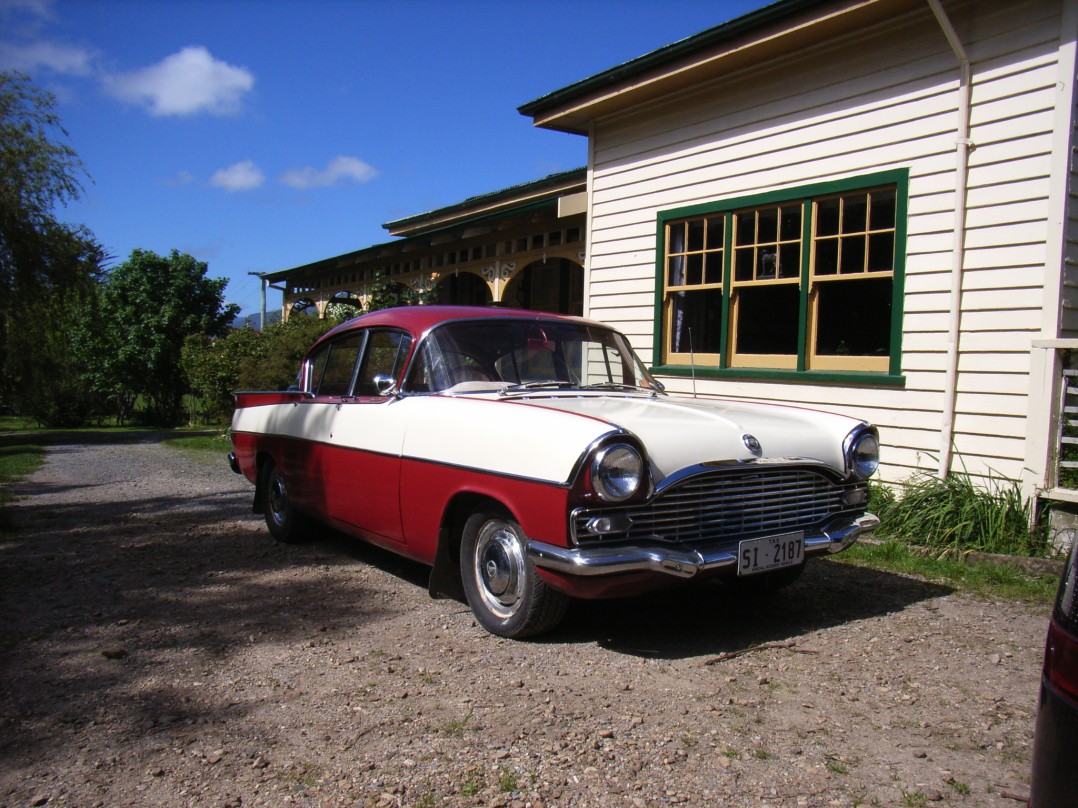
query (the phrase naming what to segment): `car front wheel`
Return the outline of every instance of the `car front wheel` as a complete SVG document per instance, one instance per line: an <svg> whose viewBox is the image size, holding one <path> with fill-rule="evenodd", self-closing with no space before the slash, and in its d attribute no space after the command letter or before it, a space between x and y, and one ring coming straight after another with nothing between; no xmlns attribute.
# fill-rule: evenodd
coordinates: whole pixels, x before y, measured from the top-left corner
<svg viewBox="0 0 1078 808"><path fill-rule="evenodd" d="M472 515L465 524L461 546L461 569L466 597L479 623L488 631L499 636L517 639L538 634L554 628L563 618L569 601L568 597L549 588L538 575L532 562L526 557L524 532L516 522L502 514L491 511L481 511Z"/></svg>

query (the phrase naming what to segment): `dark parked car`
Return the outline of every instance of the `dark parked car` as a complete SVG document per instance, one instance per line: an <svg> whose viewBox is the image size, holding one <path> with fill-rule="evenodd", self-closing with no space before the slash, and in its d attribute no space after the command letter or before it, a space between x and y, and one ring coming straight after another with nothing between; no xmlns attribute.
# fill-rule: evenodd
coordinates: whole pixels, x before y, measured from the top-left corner
<svg viewBox="0 0 1078 808"><path fill-rule="evenodd" d="M1078 764L1075 757L1078 752L1078 553L1073 546L1066 563L1048 630L1034 741L1030 802L1031 808L1059 808L1078 805Z"/></svg>

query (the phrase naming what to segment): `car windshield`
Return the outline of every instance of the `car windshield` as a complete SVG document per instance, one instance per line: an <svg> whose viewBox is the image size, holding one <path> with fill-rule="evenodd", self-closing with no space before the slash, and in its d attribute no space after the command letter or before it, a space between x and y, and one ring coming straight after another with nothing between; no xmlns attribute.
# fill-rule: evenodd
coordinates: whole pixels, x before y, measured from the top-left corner
<svg viewBox="0 0 1078 808"><path fill-rule="evenodd" d="M522 394L545 390L584 389L658 392L662 388L649 375L622 335L612 330L584 323L514 319L483 319L448 323L432 331L422 345L410 377L408 392L469 392L498 391L505 395Z"/></svg>

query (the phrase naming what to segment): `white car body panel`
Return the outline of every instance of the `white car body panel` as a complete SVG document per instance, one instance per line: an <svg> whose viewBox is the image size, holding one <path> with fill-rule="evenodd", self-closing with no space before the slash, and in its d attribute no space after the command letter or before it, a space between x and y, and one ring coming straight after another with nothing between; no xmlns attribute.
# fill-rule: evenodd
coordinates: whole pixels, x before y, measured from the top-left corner
<svg viewBox="0 0 1078 808"><path fill-rule="evenodd" d="M813 460L843 472L842 440L861 421L836 414L749 402L624 395L574 393L500 397L495 394L458 396L422 395L383 400L308 401L239 409L233 429L322 442L341 447L432 462L566 485L585 448L614 429L634 433L646 447L657 486L669 475L688 466L717 461L750 461L756 458L742 437L749 434L759 440L763 457Z"/></svg>

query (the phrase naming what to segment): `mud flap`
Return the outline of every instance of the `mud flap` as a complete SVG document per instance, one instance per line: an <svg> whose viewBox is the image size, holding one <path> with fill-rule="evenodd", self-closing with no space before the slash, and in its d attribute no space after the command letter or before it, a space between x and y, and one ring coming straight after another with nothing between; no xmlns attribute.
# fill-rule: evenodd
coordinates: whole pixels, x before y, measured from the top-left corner
<svg viewBox="0 0 1078 808"><path fill-rule="evenodd" d="M433 599L453 599L462 601L466 599L460 572L459 561L450 551L451 542L448 529L442 529L439 533L439 539L438 546L428 585L428 592Z"/></svg>

